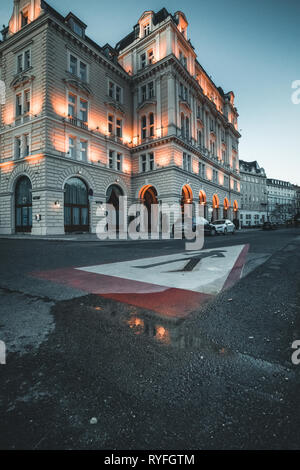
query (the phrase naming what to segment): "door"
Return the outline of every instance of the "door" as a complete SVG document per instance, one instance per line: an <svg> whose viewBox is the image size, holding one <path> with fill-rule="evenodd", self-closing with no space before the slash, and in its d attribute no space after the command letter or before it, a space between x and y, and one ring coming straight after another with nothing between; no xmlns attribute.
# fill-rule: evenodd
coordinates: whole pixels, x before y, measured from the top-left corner
<svg viewBox="0 0 300 470"><path fill-rule="evenodd" d="M30 181L28 177L24 176L19 179L17 183L15 193L15 228L16 232L21 233L25 233L31 232L32 228L32 186Z"/></svg>
<svg viewBox="0 0 300 470"><path fill-rule="evenodd" d="M89 213L88 192L86 184L79 178L74 177L68 180L65 186L64 212L64 216L65 232L89 232Z"/></svg>

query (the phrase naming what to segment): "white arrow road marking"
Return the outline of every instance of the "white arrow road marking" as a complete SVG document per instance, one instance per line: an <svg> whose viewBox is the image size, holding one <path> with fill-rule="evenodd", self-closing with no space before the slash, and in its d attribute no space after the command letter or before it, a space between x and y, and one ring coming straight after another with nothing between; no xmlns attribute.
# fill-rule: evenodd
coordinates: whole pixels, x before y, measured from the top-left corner
<svg viewBox="0 0 300 470"><path fill-rule="evenodd" d="M104 275L162 286L193 291L208 294L216 294L221 291L226 281L245 245L238 245L213 249L203 250L196 252L186 252L149 258L84 267L76 269L87 272ZM117 282L115 293L119 292ZM196 258L196 263L191 260Z"/></svg>

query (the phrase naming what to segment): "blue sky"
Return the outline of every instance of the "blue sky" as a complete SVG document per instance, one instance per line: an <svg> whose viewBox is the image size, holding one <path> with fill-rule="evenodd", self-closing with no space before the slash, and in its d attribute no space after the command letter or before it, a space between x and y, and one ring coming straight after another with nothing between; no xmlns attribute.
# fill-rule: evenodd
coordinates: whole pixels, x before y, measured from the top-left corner
<svg viewBox="0 0 300 470"><path fill-rule="evenodd" d="M156 11L164 6L172 13L178 10L184 11L189 22L189 37L197 52L199 61L218 86L222 86L225 91L233 90L236 97L236 105L240 114L239 125L242 135L240 143L240 158L248 161L257 160L270 177L287 180L300 185L300 104L296 105L292 103L292 82L300 79L300 30L299 26L300 8L300 0L229 0L199 1L159 0L117 0L108 3L97 0L64 0L63 7L61 0L48 0L49 4L65 15L71 10L88 25L87 34L101 46L108 42L114 45L131 30L144 10ZM6 0L0 4L0 24L7 24L12 10L13 0Z"/></svg>

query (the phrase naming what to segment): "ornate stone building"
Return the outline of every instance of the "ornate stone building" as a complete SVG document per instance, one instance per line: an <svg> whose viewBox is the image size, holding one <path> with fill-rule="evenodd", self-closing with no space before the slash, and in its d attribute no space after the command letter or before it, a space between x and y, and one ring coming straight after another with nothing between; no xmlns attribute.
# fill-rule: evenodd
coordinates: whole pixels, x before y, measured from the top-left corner
<svg viewBox="0 0 300 470"><path fill-rule="evenodd" d="M285 222L294 218L297 212L297 192L295 187L289 182L284 181L271 178L272 179L267 179L268 205L269 217L272 222L276 222L281 223Z"/></svg>
<svg viewBox="0 0 300 470"><path fill-rule="evenodd" d="M240 161L241 195L241 201L240 220L242 226L254 226L263 224L268 219L267 192L267 177L264 169L258 165L257 161L249 162L241 160Z"/></svg>
<svg viewBox="0 0 300 470"><path fill-rule="evenodd" d="M240 190L238 144L240 138L233 92L226 93L215 85L197 60L195 51L188 37L188 23L182 11L171 15L165 8L157 13L150 11L144 12L130 34L113 47L107 44L101 47L86 35L86 25L71 12L65 18L42 0L15 0L9 25L2 32L3 39L0 43L0 78L6 85L6 102L1 107L0 150L0 233L5 234L28 231L34 234L61 234L72 231L95 231L98 220L97 210L105 201L112 202L117 208L119 195L127 195L129 203L141 201L148 207L153 203L185 202L204 205L207 218L238 217Z"/></svg>

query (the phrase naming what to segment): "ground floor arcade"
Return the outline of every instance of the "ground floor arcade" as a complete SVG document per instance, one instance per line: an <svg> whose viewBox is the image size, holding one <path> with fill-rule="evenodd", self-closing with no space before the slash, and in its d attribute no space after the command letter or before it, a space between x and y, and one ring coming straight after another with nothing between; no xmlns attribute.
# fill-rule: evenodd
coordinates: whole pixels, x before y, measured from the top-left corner
<svg viewBox="0 0 300 470"><path fill-rule="evenodd" d="M126 196L128 204L141 203L146 207L149 215L148 227L151 227L150 212L152 205L172 204L191 205L195 213L196 206L201 206L204 217L210 221L222 218L239 220L239 194L202 180L196 176L187 177L186 172L176 168L167 168L154 171L147 174L132 176L118 173L108 169L47 157L41 156L30 161L16 163L15 165L1 168L0 215L0 234L29 233L36 235L58 235L74 232L95 232L105 203L113 204L117 217L115 223L119 226L118 214L120 196ZM170 216L170 223L174 222Z"/></svg>

